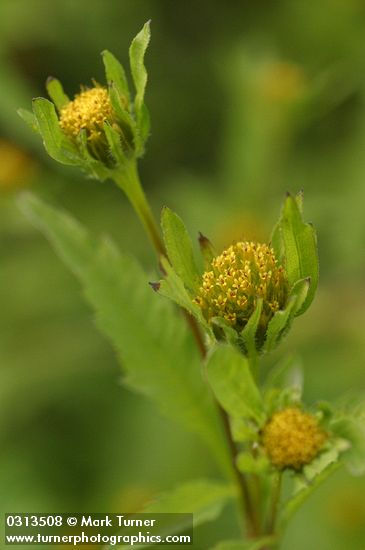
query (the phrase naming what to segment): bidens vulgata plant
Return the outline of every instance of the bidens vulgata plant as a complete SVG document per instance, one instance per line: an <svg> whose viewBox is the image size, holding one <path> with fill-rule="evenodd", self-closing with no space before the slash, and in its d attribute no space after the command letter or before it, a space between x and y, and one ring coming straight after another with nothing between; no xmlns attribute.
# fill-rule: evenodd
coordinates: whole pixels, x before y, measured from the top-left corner
<svg viewBox="0 0 365 550"><path fill-rule="evenodd" d="M33 113L20 109L20 114L42 138L46 150L53 159L67 165L79 166L86 175L101 180L111 179L124 191L142 223L157 253L162 279L148 287L148 276L130 255L121 253L109 240L92 238L85 229L68 215L45 204L34 196L22 196L21 206L34 223L43 231L84 286L87 299L95 310L98 324L114 345L121 360L126 384L151 399L163 413L200 437L221 469L221 479L191 481L161 496L144 510L158 512L193 512L196 524L217 518L228 500L236 501L244 524L245 549L278 548L284 528L297 508L325 478L344 463L353 474L364 473L365 466L364 406L336 410L326 403L308 409L302 402L300 386L290 374L296 367L284 356L277 366L269 367L271 353L287 334L295 318L306 311L314 298L318 280L318 261L315 229L303 219L303 194L286 196L278 221L265 244L243 240L227 244L226 249L216 251L208 238L200 235L199 242L203 259L199 262L183 220L168 208L162 210L162 237L139 180L136 162L143 154L149 131L149 116L144 100L147 78L144 57L151 35L148 22L133 40L129 51L130 73L134 88L132 93L124 68L110 52L102 52L106 75L105 82L84 86L70 99L57 79L48 79L47 88L51 101L39 97L33 101ZM220 548L238 548L243 542L225 542ZM287 478L285 500L281 490L281 480ZM267 356L265 369L260 365L263 354ZM183 317L175 304L184 309Z"/></svg>

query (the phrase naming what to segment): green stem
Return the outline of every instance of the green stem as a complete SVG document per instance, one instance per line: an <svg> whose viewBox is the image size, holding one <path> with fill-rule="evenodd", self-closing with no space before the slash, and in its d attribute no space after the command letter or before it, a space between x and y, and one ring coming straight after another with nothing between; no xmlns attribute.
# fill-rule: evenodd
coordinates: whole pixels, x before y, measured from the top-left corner
<svg viewBox="0 0 365 550"><path fill-rule="evenodd" d="M121 170L114 171L113 178L117 185L123 190L137 214L151 242L159 257L166 256L165 248L155 219L140 182L137 167L135 161L131 161L128 165ZM247 519L247 529L249 537L256 537L258 534L254 508L248 484L246 478L239 471L236 464L237 449L231 435L228 417L226 412L217 404L222 420L233 464L232 464L241 497L244 514ZM184 311L185 318L191 329L202 357L204 358L206 354L206 348L199 328L194 318Z"/></svg>
<svg viewBox="0 0 365 550"><path fill-rule="evenodd" d="M271 505L267 527L267 532L270 536L270 534L274 534L276 526L276 521L279 507L281 491L282 473L277 471L274 475L273 484L272 496Z"/></svg>
<svg viewBox="0 0 365 550"><path fill-rule="evenodd" d="M159 233L159 229L155 221L153 214L142 187L140 181L136 164L134 161L130 161L130 164L122 170L114 172L114 179L118 186L124 191L137 214L141 222L144 227L149 238L158 255L165 255L165 248Z"/></svg>

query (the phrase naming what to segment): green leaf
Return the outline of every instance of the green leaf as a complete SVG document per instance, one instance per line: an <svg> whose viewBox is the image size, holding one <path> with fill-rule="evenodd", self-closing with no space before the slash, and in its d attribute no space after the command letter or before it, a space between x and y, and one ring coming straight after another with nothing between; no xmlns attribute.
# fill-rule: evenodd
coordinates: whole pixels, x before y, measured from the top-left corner
<svg viewBox="0 0 365 550"><path fill-rule="evenodd" d="M94 178L103 181L111 176L111 172L110 169L106 168L104 164L93 157L90 153L88 149L88 143L86 130L82 129L77 138L78 146L79 144L80 160L80 164L83 169L85 173Z"/></svg>
<svg viewBox="0 0 365 550"><path fill-rule="evenodd" d="M150 131L150 117L149 112L147 106L143 103L139 112L137 119L137 130L135 136L136 157L140 157L143 156L145 148L145 143L149 137Z"/></svg>
<svg viewBox="0 0 365 550"><path fill-rule="evenodd" d="M76 147L66 137L63 133L59 125L57 114L53 103L43 98L36 98L33 102L33 109L45 147L49 155L56 160L61 163L69 165L76 165L80 164L80 159Z"/></svg>
<svg viewBox="0 0 365 550"><path fill-rule="evenodd" d="M150 22L147 22L142 29L132 41L129 52L131 71L136 91L134 106L136 118L135 147L136 145L136 156L139 157L143 155L145 142L149 134L150 128L150 119L147 107L144 102L144 97L147 81L147 72L144 63L144 57L150 38Z"/></svg>
<svg viewBox="0 0 365 550"><path fill-rule="evenodd" d="M126 75L124 69L121 64L112 53L105 49L102 53L103 62L105 68L106 78L109 84L113 84L119 96L120 101L122 101L123 95L129 104L130 101L130 95L128 83Z"/></svg>
<svg viewBox="0 0 365 550"><path fill-rule="evenodd" d="M303 503L324 481L326 481L329 476L340 468L341 464L340 462L332 462L324 469L308 484L304 488L299 491L283 506L279 521L281 528L285 527L291 518Z"/></svg>
<svg viewBox="0 0 365 550"><path fill-rule="evenodd" d="M26 109L20 108L17 111L18 115L29 125L32 130L38 133L40 132L37 120L34 114Z"/></svg>
<svg viewBox="0 0 365 550"><path fill-rule="evenodd" d="M312 225L303 222L301 210L296 199L290 195L286 198L278 226L274 231L273 242L274 248L279 249L278 238L280 236L285 256L285 267L290 285L293 287L298 280L309 278L311 284L305 301L301 308L296 312L296 316L304 313L311 303L314 297L318 282L318 262L316 234Z"/></svg>
<svg viewBox="0 0 365 550"><path fill-rule="evenodd" d="M217 345L209 357L207 364L207 373L210 384L216 397L227 413L233 417L239 417L252 418L261 421L263 417L263 406L260 393L252 377L249 365L248 360L243 356L234 348L228 345Z"/></svg>
<svg viewBox="0 0 365 550"><path fill-rule="evenodd" d="M125 155L123 151L121 140L121 135L114 129L112 127L108 122L105 122L103 126L104 130L111 152L115 159L118 165L123 166L128 159Z"/></svg>
<svg viewBox="0 0 365 550"><path fill-rule="evenodd" d="M240 452L237 458L237 466L239 470L243 473L251 473L260 475L267 471L270 466L270 464L266 456L262 455L255 457L249 452Z"/></svg>
<svg viewBox="0 0 365 550"><path fill-rule="evenodd" d="M230 419L230 423L232 436L234 441L239 442L257 442L259 439L259 431L257 426L243 418L239 417L234 417Z"/></svg>
<svg viewBox="0 0 365 550"><path fill-rule="evenodd" d="M113 107L120 122L122 126L126 126L131 129L132 134L135 129L135 123L133 118L129 112L126 109L121 100L118 92L113 82L109 84L109 97Z"/></svg>
<svg viewBox="0 0 365 550"><path fill-rule="evenodd" d="M62 108L70 102L69 97L65 93L61 84L60 81L52 77L49 77L46 82L46 86L48 94L56 106L59 112L60 112Z"/></svg>
<svg viewBox="0 0 365 550"><path fill-rule="evenodd" d="M90 238L85 229L68 215L53 208L27 193L21 200L21 208L52 243L59 255L81 281L88 301L95 310L97 323L101 330L112 342L121 360L125 374L124 382L131 388L149 397L168 417L177 421L187 429L199 435L209 445L213 455L227 472L232 472L218 416L210 393L201 376L200 357L193 338L183 319L168 302L160 299L147 284L147 277L138 264L128 256L121 255L109 241L98 241Z"/></svg>
<svg viewBox="0 0 365 550"><path fill-rule="evenodd" d="M220 514L225 504L230 500L236 497L235 488L221 482L206 480L199 480L186 483L173 491L161 495L157 500L146 507L143 511L149 513L193 513L194 528L205 522L215 520Z"/></svg>
<svg viewBox="0 0 365 550"><path fill-rule="evenodd" d="M363 475L365 472L365 430L363 422L356 421L358 420L350 416L339 418L331 422L330 427L331 431L336 435L346 440L349 444L349 448L342 453L341 457L345 465L352 475Z"/></svg>
<svg viewBox="0 0 365 550"><path fill-rule="evenodd" d="M235 490L232 486L224 484L220 482L208 480L197 480L188 482L178 487L174 490L164 493L159 496L150 504L145 507L141 512L148 514L179 514L186 513L193 514L193 527L195 528L204 523L216 520L218 518L226 504L235 497ZM181 533L187 526L181 523L181 519L177 520L175 515L173 522L165 523L163 527L163 535L166 536L172 534ZM145 544L126 546L127 549L132 550L136 548L143 548L151 545ZM107 548L115 548L111 546Z"/></svg>
<svg viewBox="0 0 365 550"><path fill-rule="evenodd" d="M241 540L229 540L223 541L217 544L212 550L261 550L264 548L268 549L275 546L277 543L277 537L273 536L265 536L255 540L246 542Z"/></svg>
<svg viewBox="0 0 365 550"><path fill-rule="evenodd" d="M188 290L195 294L198 292L200 279L198 269L195 262L191 240L183 222L180 217L167 207L164 207L162 211L161 222L164 240L168 257L176 273L182 280Z"/></svg>
<svg viewBox="0 0 365 550"><path fill-rule="evenodd" d="M205 270L209 270L211 266L211 263L214 258L217 254L213 246L213 245L209 239L201 233L199 233L199 244L202 255L204 260Z"/></svg>
<svg viewBox="0 0 365 550"><path fill-rule="evenodd" d="M310 286L309 279L304 279L296 282L291 292L287 305L284 310L278 310L270 321L267 328L266 337L263 349L268 352L274 349L280 342L283 337L289 329L292 321L296 314L302 307L307 297Z"/></svg>
<svg viewBox="0 0 365 550"><path fill-rule="evenodd" d="M160 258L161 265L165 274L164 279L159 282L155 288L158 292L160 294L173 301L197 319L200 324L206 329L210 337L214 339L214 336L211 328L203 316L201 310L198 305L194 303L187 291L180 277L178 276L169 262L166 258Z"/></svg>
<svg viewBox="0 0 365 550"><path fill-rule="evenodd" d="M224 318L220 317L214 317L210 319L210 323L214 326L219 328L223 334L226 341L227 342L232 345L240 348L240 343L238 335L236 330L232 328Z"/></svg>
<svg viewBox="0 0 365 550"><path fill-rule="evenodd" d="M250 357L254 357L257 355L256 342L256 334L261 315L262 310L263 302L262 298L258 298L255 310L250 317L246 325L242 331L241 334L242 339L248 355Z"/></svg>
<svg viewBox="0 0 365 550"><path fill-rule="evenodd" d="M150 22L148 21L132 41L129 51L130 63L131 71L136 90L135 105L136 112L139 113L142 107L144 99L144 95L147 82L147 72L144 63L144 56L150 40Z"/></svg>

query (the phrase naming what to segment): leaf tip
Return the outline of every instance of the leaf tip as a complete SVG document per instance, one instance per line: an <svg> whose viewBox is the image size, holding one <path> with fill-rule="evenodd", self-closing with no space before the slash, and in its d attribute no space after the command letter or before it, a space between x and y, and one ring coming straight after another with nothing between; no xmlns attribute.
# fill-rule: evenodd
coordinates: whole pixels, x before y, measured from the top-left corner
<svg viewBox="0 0 365 550"><path fill-rule="evenodd" d="M160 282L149 282L149 284L154 291L157 292L160 290L160 286L161 286Z"/></svg>

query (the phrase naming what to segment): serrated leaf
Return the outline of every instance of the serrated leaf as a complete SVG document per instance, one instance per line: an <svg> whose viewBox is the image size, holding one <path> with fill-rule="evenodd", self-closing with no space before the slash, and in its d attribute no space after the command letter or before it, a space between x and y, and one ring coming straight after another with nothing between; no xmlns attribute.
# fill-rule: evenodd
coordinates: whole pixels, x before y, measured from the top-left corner
<svg viewBox="0 0 365 550"><path fill-rule="evenodd" d="M62 85L60 81L52 77L47 79L46 86L48 94L56 106L59 112L60 112L62 108L70 102L69 97L65 93L63 89Z"/></svg>
<svg viewBox="0 0 365 550"><path fill-rule="evenodd" d="M257 347L256 336L257 330L261 315L263 304L262 298L258 298L257 303L255 309L244 328L241 332L241 337L247 352L247 354L250 358L257 356Z"/></svg>
<svg viewBox="0 0 365 550"><path fill-rule="evenodd" d="M234 487L215 481L207 480L203 480L191 481L179 486L174 490L163 493L143 509L141 513L152 514L181 514L186 513L193 514L193 528L197 527L202 524L207 522L217 520L227 502L235 497L235 491ZM172 522L168 523L164 522L163 529L163 536L169 535L182 532L187 526L181 523L181 519L177 520L175 516ZM148 544L137 544L125 547L131 550L137 548L145 548ZM113 548L111 545L106 548Z"/></svg>
<svg viewBox="0 0 365 550"><path fill-rule="evenodd" d="M133 40L130 47L129 52L130 63L131 71L136 90L135 107L137 113L141 110L144 99L144 95L147 82L147 72L144 63L144 56L150 40L150 22L147 22Z"/></svg>
<svg viewBox="0 0 365 550"><path fill-rule="evenodd" d="M316 235L313 226L303 221L301 212L296 199L289 195L286 199L284 205L279 223L277 235L282 239L282 243L285 253L285 267L290 285L293 286L298 280L310 278L310 285L307 297L303 305L295 314L298 315L304 313L311 303L314 297L318 282L318 261ZM278 244L275 244L275 248L278 248ZM276 237L274 233L274 239L276 242Z"/></svg>
<svg viewBox="0 0 365 550"><path fill-rule="evenodd" d="M17 111L18 115L28 124L33 131L39 133L39 128L37 120L34 114L26 109L20 108Z"/></svg>
<svg viewBox="0 0 365 550"><path fill-rule="evenodd" d="M252 418L261 421L263 417L263 405L260 393L253 379L248 361L245 357L240 354L236 349L228 345L217 345L209 357L207 363L207 372L208 378L216 398L229 415L236 417Z"/></svg>
<svg viewBox="0 0 365 550"><path fill-rule="evenodd" d="M355 418L349 416L336 419L330 423L330 428L333 433L349 442L349 448L341 454L341 458L352 475L361 475L365 473L365 431L364 424L359 422L356 418Z"/></svg>
<svg viewBox="0 0 365 550"><path fill-rule="evenodd" d="M217 544L212 550L261 550L264 548L269 549L273 545L277 545L277 537L273 536L265 536L267 537L262 537L253 541L247 541L247 542L240 540L229 540L223 541Z"/></svg>
<svg viewBox="0 0 365 550"><path fill-rule="evenodd" d="M107 50L102 51L103 64L104 63L106 78L109 84L113 84L116 90L119 95L120 100L124 96L129 104L130 100L130 95L128 83L126 75L123 67L113 54Z"/></svg>
<svg viewBox="0 0 365 550"><path fill-rule="evenodd" d="M161 299L149 286L147 277L138 264L131 258L120 254L110 242L91 239L83 227L69 216L52 208L31 195L24 195L21 200L22 209L47 237L63 260L78 277L83 285L86 297L96 313L97 324L111 341L118 352L125 374L124 381L129 387L147 396L171 419L177 421L187 429L198 434L210 447L213 455L227 472L232 472L217 413L209 390L202 380L199 354L192 336L182 318L168 302Z"/></svg>
<svg viewBox="0 0 365 550"><path fill-rule="evenodd" d="M76 147L66 137L63 133L59 125L57 114L53 103L43 98L38 98L33 101L33 110L38 124L39 130L42 136L45 148L50 156L59 162L68 165L76 165L80 164L80 159Z"/></svg>
<svg viewBox="0 0 365 550"><path fill-rule="evenodd" d="M198 292L200 279L194 256L191 240L184 224L180 217L167 207L162 209L161 223L165 245L168 257L176 273L182 280L187 289L194 294Z"/></svg>

